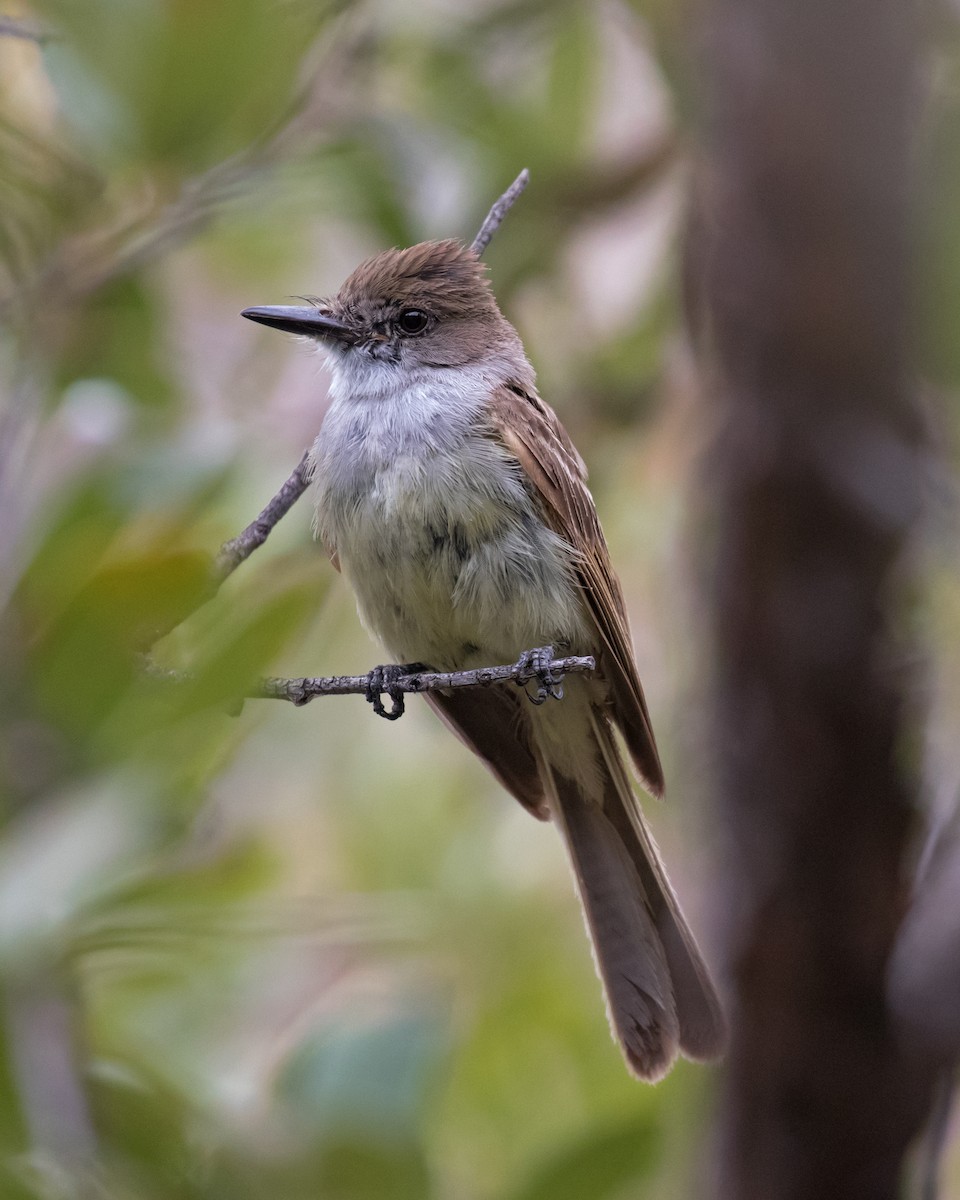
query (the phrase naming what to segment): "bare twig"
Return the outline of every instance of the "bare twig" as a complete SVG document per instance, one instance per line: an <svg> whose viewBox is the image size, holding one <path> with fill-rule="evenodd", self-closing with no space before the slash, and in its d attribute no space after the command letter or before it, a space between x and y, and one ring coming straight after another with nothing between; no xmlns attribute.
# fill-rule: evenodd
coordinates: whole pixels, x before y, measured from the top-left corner
<svg viewBox="0 0 960 1200"><path fill-rule="evenodd" d="M538 676L522 657L517 663L446 673L420 671L400 676L390 683L390 691L413 693L474 687L511 682L526 683ZM370 685L369 675L291 679L266 678L249 694L253 698L286 699L299 707L320 696L354 694L366 694ZM557 684L564 674L592 672L596 665L594 657L570 656L551 660L545 667Z"/></svg>
<svg viewBox="0 0 960 1200"><path fill-rule="evenodd" d="M276 524L282 519L307 488L310 480L309 455L309 450L302 457L298 465L279 491L271 500L254 521L237 536L222 545L215 562L215 578L217 585L225 579L256 549L263 544Z"/></svg>
<svg viewBox="0 0 960 1200"><path fill-rule="evenodd" d="M529 181L529 172L525 167L510 186L492 206L473 242L471 248L478 256L482 256L490 241L511 208L526 187Z"/></svg>

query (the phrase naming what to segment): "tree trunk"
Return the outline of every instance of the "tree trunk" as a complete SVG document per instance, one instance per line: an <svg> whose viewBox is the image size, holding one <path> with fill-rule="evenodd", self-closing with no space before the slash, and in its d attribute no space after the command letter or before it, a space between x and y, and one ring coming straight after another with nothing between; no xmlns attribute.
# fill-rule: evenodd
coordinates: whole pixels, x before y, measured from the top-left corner
<svg viewBox="0 0 960 1200"><path fill-rule="evenodd" d="M908 285L912 131L918 109L916 14L904 0L713 0L708 13L706 127L700 206L700 298L715 434L707 478L713 520L714 751L720 821L727 835L733 1035L721 1101L721 1196L738 1200L891 1199L898 1194L904 1150L926 1111L926 1074L898 1047L885 1002L885 970L907 899L906 852L912 831L915 783L901 743L904 681L895 669L896 588L919 505L922 439L908 380Z"/></svg>

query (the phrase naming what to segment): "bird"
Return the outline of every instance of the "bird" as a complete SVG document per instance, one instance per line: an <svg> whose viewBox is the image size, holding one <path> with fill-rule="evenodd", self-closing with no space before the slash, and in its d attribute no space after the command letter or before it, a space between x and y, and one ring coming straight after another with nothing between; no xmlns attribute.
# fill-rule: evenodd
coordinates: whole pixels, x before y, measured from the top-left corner
<svg viewBox="0 0 960 1200"><path fill-rule="evenodd" d="M555 413L541 397L519 334L501 312L477 249L448 238L382 252L361 263L330 298L306 298L304 305L247 307L243 317L311 340L325 352L331 368L330 400L309 458L318 539L354 591L361 621L395 661L376 678L387 685L404 664L450 672L523 659L541 682L534 703L518 688L475 688L423 693L431 708L532 816L556 823L568 853L614 1035L633 1074L650 1082L663 1078L679 1054L706 1062L721 1056L726 1040L726 1021L714 983L674 893L641 809L614 731L619 731L637 776L650 794L663 795L663 772L632 646L626 606L587 482L587 467ZM562 700L547 665L555 651L596 657L595 673L565 677Z"/></svg>

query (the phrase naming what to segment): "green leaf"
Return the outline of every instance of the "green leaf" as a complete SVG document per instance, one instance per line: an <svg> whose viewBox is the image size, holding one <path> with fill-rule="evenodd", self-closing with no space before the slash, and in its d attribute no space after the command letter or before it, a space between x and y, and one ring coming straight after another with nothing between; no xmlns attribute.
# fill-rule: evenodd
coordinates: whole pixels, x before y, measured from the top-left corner
<svg viewBox="0 0 960 1200"><path fill-rule="evenodd" d="M162 408L171 403L174 393L171 368L166 348L161 345L161 316L153 292L141 277L125 276L98 290L83 308L77 310L69 339L58 364L60 387L84 378L109 379L120 385L132 399L147 407Z"/></svg>
<svg viewBox="0 0 960 1200"><path fill-rule="evenodd" d="M597 34L595 13L588 5L568 10L558 22L550 60L546 102L545 123L557 138L562 153L581 150L592 123L592 103L595 98L597 66Z"/></svg>
<svg viewBox="0 0 960 1200"><path fill-rule="evenodd" d="M136 654L198 605L209 587L209 557L184 550L147 546L143 554L104 564L78 586L66 605L51 623L41 628L33 648L36 696L41 709L56 722L78 732L91 730L119 699L141 669Z"/></svg>
<svg viewBox="0 0 960 1200"><path fill-rule="evenodd" d="M618 1200L622 1197L637 1195L636 1186L649 1176L659 1163L661 1139L658 1127L648 1119L636 1117L609 1128L588 1130L580 1139L546 1159L511 1200L598 1200Z"/></svg>
<svg viewBox="0 0 960 1200"><path fill-rule="evenodd" d="M408 1143L387 1144L353 1141L344 1141L330 1147L322 1160L317 1180L317 1195L326 1200L428 1200L432 1189L422 1152L416 1145Z"/></svg>
<svg viewBox="0 0 960 1200"><path fill-rule="evenodd" d="M46 56L66 112L83 137L105 162L114 159L165 164L169 170L193 173L244 148L286 116L297 86L301 57L329 13L328 5L224 0L88 0L80 6L71 0L43 0L36 6L59 35Z"/></svg>

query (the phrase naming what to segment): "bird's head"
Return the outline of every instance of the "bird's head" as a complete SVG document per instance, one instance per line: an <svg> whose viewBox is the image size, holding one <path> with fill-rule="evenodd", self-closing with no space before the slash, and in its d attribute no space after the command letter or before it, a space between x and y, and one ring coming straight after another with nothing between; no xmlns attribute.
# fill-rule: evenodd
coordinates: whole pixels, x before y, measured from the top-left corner
<svg viewBox="0 0 960 1200"><path fill-rule="evenodd" d="M487 278L485 267L473 250L452 239L385 251L361 264L331 299L316 299L303 306L256 307L245 309L241 315L254 321L318 341L330 354L341 372L358 375L392 369L414 375L425 370L466 367L519 342L514 331L500 313Z"/></svg>

